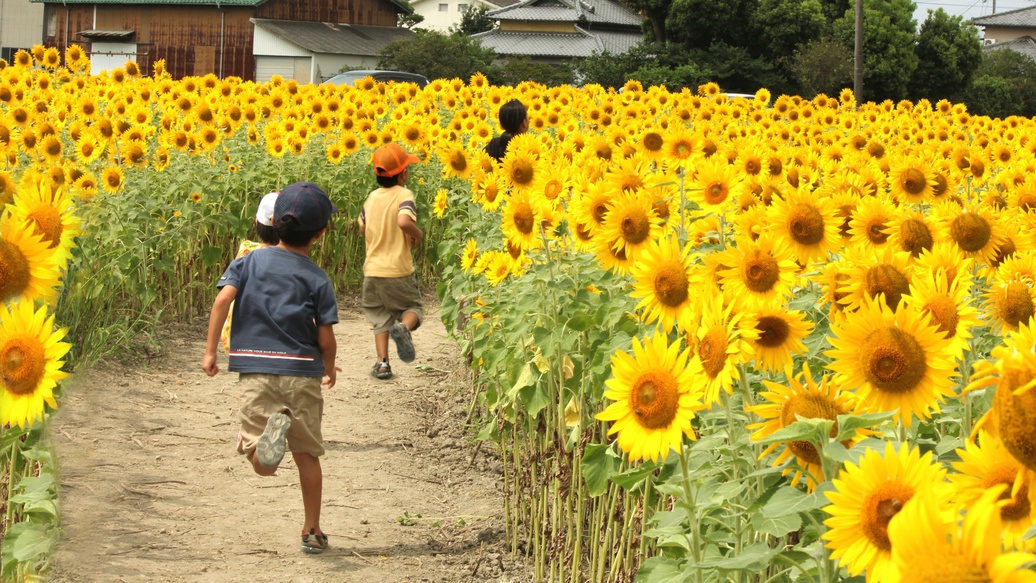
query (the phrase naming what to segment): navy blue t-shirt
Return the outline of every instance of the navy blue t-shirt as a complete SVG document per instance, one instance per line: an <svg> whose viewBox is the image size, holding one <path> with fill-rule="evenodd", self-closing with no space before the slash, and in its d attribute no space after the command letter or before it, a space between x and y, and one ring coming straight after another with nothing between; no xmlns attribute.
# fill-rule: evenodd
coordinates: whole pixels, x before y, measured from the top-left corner
<svg viewBox="0 0 1036 583"><path fill-rule="evenodd" d="M260 373L306 377L323 377L324 371L318 341L318 326L338 323L338 307L332 285L326 273L307 256L276 247L269 247L256 250L232 262L218 282L218 289L229 284L237 289L232 318L228 370L241 373Z"/></svg>

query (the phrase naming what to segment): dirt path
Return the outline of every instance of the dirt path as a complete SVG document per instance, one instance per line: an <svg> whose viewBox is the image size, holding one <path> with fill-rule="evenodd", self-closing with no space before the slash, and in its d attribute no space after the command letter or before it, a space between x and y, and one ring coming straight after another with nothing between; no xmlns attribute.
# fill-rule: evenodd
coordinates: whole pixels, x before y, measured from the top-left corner
<svg viewBox="0 0 1036 583"><path fill-rule="evenodd" d="M369 375L374 345L365 319L345 301L337 328L339 374L337 387L325 393L324 434L325 438L323 527L330 537L331 549L321 556L303 555L298 548L302 514L297 472L288 455L280 473L272 478L259 478L235 452L237 375L224 372L210 379L199 368L205 340L202 322L160 339L164 356L137 364L106 363L75 375L50 426L60 461L63 537L55 554L50 581L269 581L286 582L523 581L522 568L511 561L504 542L501 463L484 447L477 454L464 425L472 393L456 346L447 338L433 302L424 325L413 334L419 357L412 365L393 361L395 379L380 382Z"/></svg>

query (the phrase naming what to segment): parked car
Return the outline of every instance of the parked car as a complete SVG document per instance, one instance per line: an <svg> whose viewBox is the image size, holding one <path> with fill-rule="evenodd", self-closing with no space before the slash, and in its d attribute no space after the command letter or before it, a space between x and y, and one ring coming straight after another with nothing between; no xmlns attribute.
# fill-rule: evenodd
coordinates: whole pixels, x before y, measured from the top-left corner
<svg viewBox="0 0 1036 583"><path fill-rule="evenodd" d="M325 84L344 85L353 85L359 80L368 77L370 77L379 82L407 82L414 83L419 87L423 88L429 84L428 79L422 75L408 72L388 70L352 70L343 72L333 76L323 83Z"/></svg>

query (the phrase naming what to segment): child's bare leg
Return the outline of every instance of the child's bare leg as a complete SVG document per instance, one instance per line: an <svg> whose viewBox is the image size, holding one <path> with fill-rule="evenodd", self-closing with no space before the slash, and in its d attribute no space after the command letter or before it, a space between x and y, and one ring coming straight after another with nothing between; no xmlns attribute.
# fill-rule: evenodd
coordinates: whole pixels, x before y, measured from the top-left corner
<svg viewBox="0 0 1036 583"><path fill-rule="evenodd" d="M323 534L319 524L322 493L322 471L319 458L310 454L305 453L291 452L299 471L300 483L303 500L305 520L302 532L308 534L312 528L318 534Z"/></svg>
<svg viewBox="0 0 1036 583"><path fill-rule="evenodd" d="M378 360L388 362L389 360L388 352L389 348L389 331L385 331L375 334L375 340L377 356Z"/></svg>
<svg viewBox="0 0 1036 583"><path fill-rule="evenodd" d="M402 313L400 318L402 322L409 330L413 330L417 327L419 323L419 319L416 313L409 311Z"/></svg>
<svg viewBox="0 0 1036 583"><path fill-rule="evenodd" d="M255 452L253 449L247 456L256 474L263 476L270 476L275 474L278 468L279 467L270 467L262 465L256 458Z"/></svg>

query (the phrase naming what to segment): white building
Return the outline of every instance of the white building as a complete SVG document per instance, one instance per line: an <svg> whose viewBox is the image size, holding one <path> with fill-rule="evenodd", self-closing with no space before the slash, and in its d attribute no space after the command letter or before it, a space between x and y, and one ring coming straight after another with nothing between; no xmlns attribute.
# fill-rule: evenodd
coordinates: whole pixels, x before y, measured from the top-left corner
<svg viewBox="0 0 1036 583"><path fill-rule="evenodd" d="M423 16L424 20L415 27L446 33L452 26L459 26L463 15L468 9L484 5L489 11L519 3L518 0L410 0L414 13Z"/></svg>
<svg viewBox="0 0 1036 583"><path fill-rule="evenodd" d="M10 63L15 52L19 49L29 49L35 44L42 44L43 38L44 4L30 3L30 0L0 0L0 57Z"/></svg>

